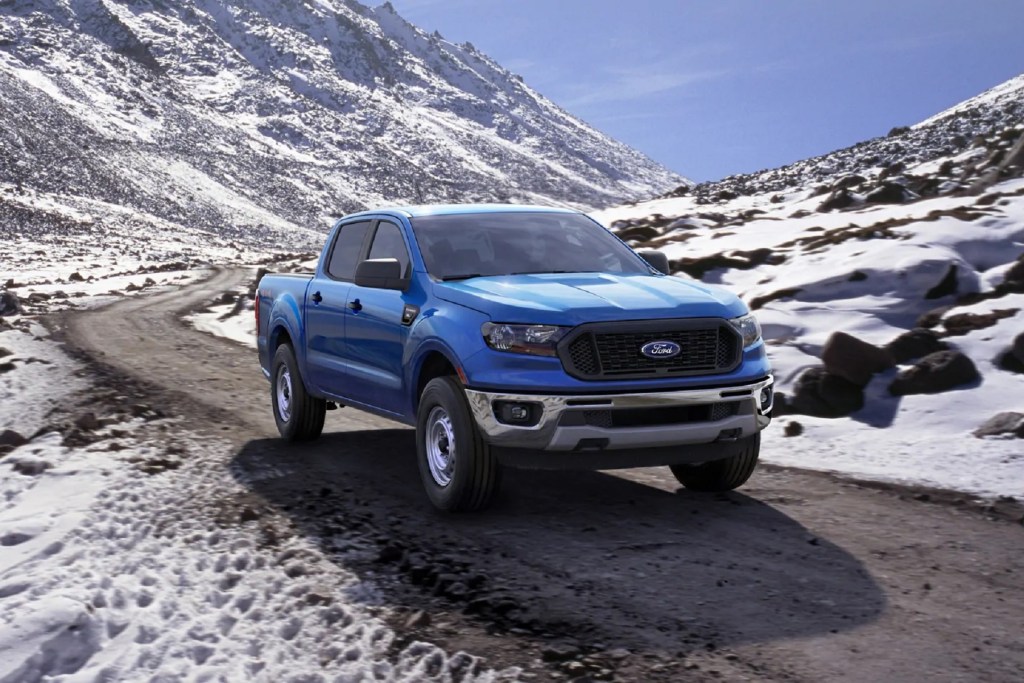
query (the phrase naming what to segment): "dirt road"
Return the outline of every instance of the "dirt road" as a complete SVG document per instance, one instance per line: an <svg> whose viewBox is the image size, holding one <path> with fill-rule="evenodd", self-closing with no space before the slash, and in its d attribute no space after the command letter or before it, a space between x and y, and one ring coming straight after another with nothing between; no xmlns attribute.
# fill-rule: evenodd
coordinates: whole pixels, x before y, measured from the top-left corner
<svg viewBox="0 0 1024 683"><path fill-rule="evenodd" d="M589 680L1024 681L1024 528L1016 521L921 491L865 486L810 472L762 467L742 491L724 496L682 492L666 468L605 473L507 471L501 498L491 511L454 517L433 512L421 490L415 465L413 433L403 426L345 408L329 413L324 438L309 446L289 446L276 440L267 387L253 350L194 331L180 321L179 312L210 300L246 277L241 271L223 270L204 283L180 290L129 299L103 309L66 318L67 342L90 357L97 372L146 392L149 403L235 445L234 454L222 464L252 492L241 499L192 502L221 508L226 525L261 509L286 521L285 533L302 534L339 563L339 538L349 537L371 549L343 560L379 585L384 603L401 609L395 622L404 642L414 638L483 656L495 664L524 666L528 676ZM775 426L766 438L783 438Z"/></svg>

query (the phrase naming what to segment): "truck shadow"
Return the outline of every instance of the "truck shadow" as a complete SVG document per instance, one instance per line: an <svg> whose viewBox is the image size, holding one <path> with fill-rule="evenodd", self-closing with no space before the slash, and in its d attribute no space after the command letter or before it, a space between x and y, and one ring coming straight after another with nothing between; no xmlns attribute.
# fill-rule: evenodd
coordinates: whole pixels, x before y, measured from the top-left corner
<svg viewBox="0 0 1024 683"><path fill-rule="evenodd" d="M490 510L472 515L447 515L432 510L420 486L412 430L386 429L327 434L314 444L295 445L272 439L250 441L231 460L231 473L265 503L288 515L296 530L338 564L378 583L387 603L398 608L421 609L441 595L452 612L464 612L490 630L518 627L516 633L577 633L580 638L607 639L627 648L675 652L842 632L876 620L887 604L882 590L857 558L763 501L741 494L697 494L667 486L668 470L638 470L627 476L650 479L656 486L602 472L505 471L502 494ZM402 580L375 581L388 571ZM362 547L358 553L340 551L344 547Z"/></svg>

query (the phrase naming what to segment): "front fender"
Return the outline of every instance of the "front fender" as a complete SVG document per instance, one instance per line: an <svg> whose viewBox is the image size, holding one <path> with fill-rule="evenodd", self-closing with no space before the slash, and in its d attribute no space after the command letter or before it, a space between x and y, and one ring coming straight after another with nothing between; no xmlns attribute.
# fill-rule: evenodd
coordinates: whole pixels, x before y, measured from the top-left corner
<svg viewBox="0 0 1024 683"><path fill-rule="evenodd" d="M418 397L414 395L419 377L427 358L433 353L439 353L458 369L464 369L464 359L480 351L485 346L480 331L481 326L489 320L488 316L475 310L444 302L444 308L431 307L423 313L411 330L404 361L405 371L405 385L410 388L407 414L413 415Z"/></svg>

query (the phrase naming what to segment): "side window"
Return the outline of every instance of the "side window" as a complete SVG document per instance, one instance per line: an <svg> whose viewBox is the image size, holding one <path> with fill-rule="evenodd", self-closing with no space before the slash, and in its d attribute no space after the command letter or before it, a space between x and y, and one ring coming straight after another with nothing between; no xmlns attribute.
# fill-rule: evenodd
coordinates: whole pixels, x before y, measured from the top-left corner
<svg viewBox="0 0 1024 683"><path fill-rule="evenodd" d="M399 227L392 223L381 221L378 226L369 255L368 259L389 258L396 258L401 266L402 277L407 277L409 273L410 258Z"/></svg>
<svg viewBox="0 0 1024 683"><path fill-rule="evenodd" d="M335 241L327 270L332 278L343 280L353 280L358 260L360 256L363 242L372 223L368 221L345 225L341 228L338 236Z"/></svg>

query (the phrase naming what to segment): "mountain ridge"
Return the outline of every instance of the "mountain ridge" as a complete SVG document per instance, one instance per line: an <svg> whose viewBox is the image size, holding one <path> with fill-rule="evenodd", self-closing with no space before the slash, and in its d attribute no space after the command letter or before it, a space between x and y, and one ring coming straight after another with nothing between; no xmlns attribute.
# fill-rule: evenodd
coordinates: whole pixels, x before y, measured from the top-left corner
<svg viewBox="0 0 1024 683"><path fill-rule="evenodd" d="M568 114L469 44L457 45L405 22L388 3L373 9L352 0L311 0L283 5L265 0L12 0L0 6L0 84L9 95L0 105L0 176L12 186L41 192L69 206L96 201L132 208L155 219L202 226L219 235L269 230L265 238L287 240L287 232L326 228L333 216L381 204L462 201L520 201L587 208L608 205L687 181ZM0 199L0 219L21 201Z"/></svg>

